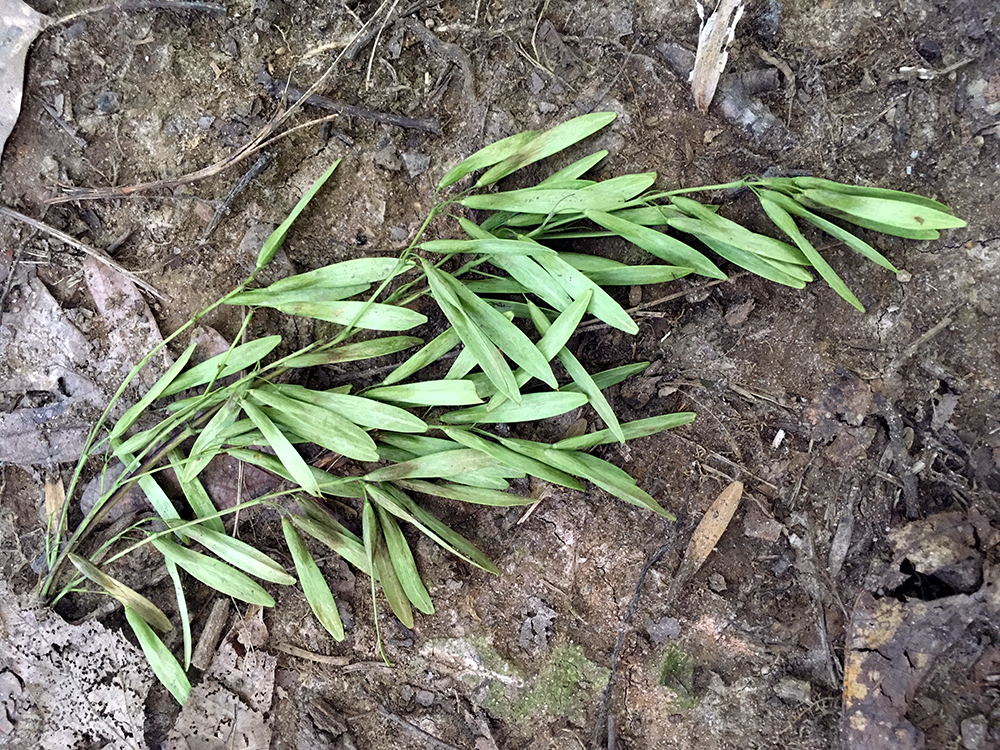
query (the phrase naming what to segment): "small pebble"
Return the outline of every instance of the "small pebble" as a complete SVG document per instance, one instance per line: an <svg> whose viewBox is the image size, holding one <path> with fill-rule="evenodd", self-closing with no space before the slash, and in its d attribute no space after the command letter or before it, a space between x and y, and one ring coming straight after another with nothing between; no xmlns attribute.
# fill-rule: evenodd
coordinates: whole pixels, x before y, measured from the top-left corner
<svg viewBox="0 0 1000 750"><path fill-rule="evenodd" d="M709 589L716 593L724 593L727 589L727 583L724 577L718 573L713 573L709 575L708 584Z"/></svg>
<svg viewBox="0 0 1000 750"><path fill-rule="evenodd" d="M120 104L119 97L117 93L111 91L107 91L100 94L97 98L95 104L97 110L103 114L112 114L118 111Z"/></svg>
<svg viewBox="0 0 1000 750"><path fill-rule="evenodd" d="M774 689L777 696L787 703L798 703L807 704L811 702L811 686L808 682L790 677L783 677Z"/></svg>
<svg viewBox="0 0 1000 750"><path fill-rule="evenodd" d="M661 644L668 640L674 640L679 637L681 630L679 622L675 617L664 617L647 625L646 630L653 642L657 644Z"/></svg>
<svg viewBox="0 0 1000 750"><path fill-rule="evenodd" d="M417 690L415 694L415 700L420 706L429 707L435 702L435 693L425 690Z"/></svg>
<svg viewBox="0 0 1000 750"><path fill-rule="evenodd" d="M984 715L980 714L975 716L967 718L961 722L961 729L962 745L965 750L979 750L985 747L984 743L986 739L988 728L987 720Z"/></svg>

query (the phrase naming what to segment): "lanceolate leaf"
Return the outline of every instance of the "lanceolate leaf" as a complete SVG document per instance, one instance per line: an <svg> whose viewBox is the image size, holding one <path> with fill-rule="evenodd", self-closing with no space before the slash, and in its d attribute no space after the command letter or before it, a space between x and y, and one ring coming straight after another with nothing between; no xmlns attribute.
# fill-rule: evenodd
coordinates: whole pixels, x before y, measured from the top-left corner
<svg viewBox="0 0 1000 750"><path fill-rule="evenodd" d="M697 416L692 412L679 412L625 423L621 425L621 433L626 441L650 435L692 422ZM598 431L562 440L554 444L553 448L561 450L583 450L603 444L620 441L617 435L611 429L604 429Z"/></svg>
<svg viewBox="0 0 1000 750"><path fill-rule="evenodd" d="M410 384L375 387L365 392L366 398L417 406L452 406L482 403L472 382L460 380L441 380L439 381L427 381Z"/></svg>
<svg viewBox="0 0 1000 750"><path fill-rule="evenodd" d="M325 351L311 352L291 357L285 360L283 364L287 367L298 368L370 359L396 353L423 343L422 339L410 336L389 336L351 344L345 344Z"/></svg>
<svg viewBox="0 0 1000 750"><path fill-rule="evenodd" d="M186 499L196 517L208 517L204 524L209 528L220 533L224 533L225 529L221 518L214 515L217 511L214 504L201 483L196 477L189 480L185 478L184 468L186 459L180 449L175 449L168 452L168 457Z"/></svg>
<svg viewBox="0 0 1000 750"><path fill-rule="evenodd" d="M381 506L376 506L377 515L381 526L391 562L404 592L415 608L427 614L433 614L434 608L429 594L421 579L409 546L395 518Z"/></svg>
<svg viewBox="0 0 1000 750"><path fill-rule="evenodd" d="M366 500L362 511L364 545L368 559L377 573L384 594L394 614L408 628L413 629L413 616L409 601L392 564L373 504L370 500Z"/></svg>
<svg viewBox="0 0 1000 750"><path fill-rule="evenodd" d="M400 432L425 432L428 428L424 421L401 408L373 401L369 398L327 391L314 391L300 386L279 384L274 384L271 388L303 403L333 412L357 424L367 427Z"/></svg>
<svg viewBox="0 0 1000 750"><path fill-rule="evenodd" d="M312 610L325 629L338 641L342 641L345 637L344 627L332 593L324 577L305 544L289 519L286 517L282 519L282 530L298 574L304 594Z"/></svg>
<svg viewBox="0 0 1000 750"><path fill-rule="evenodd" d="M322 187L339 165L342 160L338 159L320 176L301 198L285 220L279 226L267 239L259 252L257 262L257 269L263 268L273 257L283 244L288 231L298 216Z"/></svg>
<svg viewBox="0 0 1000 750"><path fill-rule="evenodd" d="M453 327L450 327L436 337L389 374L382 383L385 387L406 379L439 359L457 346L461 340L457 332Z"/></svg>
<svg viewBox="0 0 1000 750"><path fill-rule="evenodd" d="M502 464L544 480L576 490L583 490L583 485L573 477L547 464L471 433L467 428L447 427L442 430L455 441L491 456Z"/></svg>
<svg viewBox="0 0 1000 750"><path fill-rule="evenodd" d="M260 303L288 314L336 323L342 325L353 325L357 328L381 331L397 331L408 330L427 322L427 318L419 313L404 307L375 303L356 301L282 301L280 298L272 303Z"/></svg>
<svg viewBox="0 0 1000 750"><path fill-rule="evenodd" d="M230 350L197 365L178 376L170 385L166 387L161 395L168 396L186 389L203 385L217 379L226 377L258 363L281 342L281 336L276 335L254 340L234 347Z"/></svg>
<svg viewBox="0 0 1000 750"><path fill-rule="evenodd" d="M513 423L540 420L560 415L582 406L588 402L587 395L580 393L550 392L523 394L521 404L503 403L491 411L488 406L479 406L447 413L441 417L442 421L450 424L503 423Z"/></svg>
<svg viewBox="0 0 1000 750"><path fill-rule="evenodd" d="M130 608L126 607L125 612L126 618L136 637L154 673L179 704L183 705L190 695L191 685L183 669L175 658L140 615Z"/></svg>
<svg viewBox="0 0 1000 750"><path fill-rule="evenodd" d="M592 375L592 379L599 389L603 390L623 381L632 375L641 374L652 364L648 361L644 361L609 369ZM562 387L560 391L567 392L582 392L580 386L575 383L571 383Z"/></svg>
<svg viewBox="0 0 1000 750"><path fill-rule="evenodd" d="M608 150L601 150L580 159L554 173L549 177L542 181L538 186L545 186L567 180L577 179L589 171L601 161L608 156Z"/></svg>
<svg viewBox="0 0 1000 750"><path fill-rule="evenodd" d="M438 519L414 503L406 494L390 485L369 485L368 490L373 501L400 519L411 523L437 543L449 551L488 572L498 573L497 569L481 551Z"/></svg>
<svg viewBox="0 0 1000 750"><path fill-rule="evenodd" d="M344 478L338 477L313 466L308 466L313 478L322 493L339 497L356 498L363 497L363 491L357 478L351 477ZM226 452L238 460L253 464L289 481L295 481L291 474L279 458L271 454L242 448L229 448Z"/></svg>
<svg viewBox="0 0 1000 750"><path fill-rule="evenodd" d="M395 480L394 484L405 490L475 504L499 507L506 507L526 505L536 502L535 498L489 489L413 479Z"/></svg>
<svg viewBox="0 0 1000 750"><path fill-rule="evenodd" d="M521 168L559 152L592 135L612 122L617 115L612 112L596 112L574 118L541 133L533 133L523 142L516 144L515 150L486 172L476 183L476 187L484 187L492 184Z"/></svg>
<svg viewBox="0 0 1000 750"><path fill-rule="evenodd" d="M292 585L297 581L288 574L280 564L252 546L240 540L198 524L185 526L186 534L226 562L235 567L258 578L282 585ZM179 525L175 520L170 526Z"/></svg>
<svg viewBox="0 0 1000 750"><path fill-rule="evenodd" d="M368 564L362 540L331 518L319 520L313 517L307 517L295 515L290 517L294 525L328 547L364 573L371 575L371 569Z"/></svg>
<svg viewBox="0 0 1000 750"><path fill-rule="evenodd" d="M69 558L75 567L87 578L100 586L111 596L117 600L123 605L132 609L145 621L162 632L166 632L172 628L170 621L162 611L148 599L103 571L88 560L70 552Z"/></svg>
<svg viewBox="0 0 1000 750"><path fill-rule="evenodd" d="M396 258L365 257L328 265L312 271L283 278L262 289L238 293L229 297L227 301L233 304L262 304L257 301L247 301L247 294L262 298L265 294L276 295L288 292L310 289L324 289L331 290L341 288L359 286L367 288L371 282L383 280L406 267Z"/></svg>
<svg viewBox="0 0 1000 750"><path fill-rule="evenodd" d="M512 371L496 346L469 316L448 282L445 274L425 262L424 267L432 293L436 301L482 369L498 389L514 401L519 402L520 396Z"/></svg>
<svg viewBox="0 0 1000 750"><path fill-rule="evenodd" d="M409 478L445 478L457 476L466 472L489 468L495 465L495 461L489 456L476 450L464 449L460 450L435 453L408 461L391 465L371 472L364 477L365 481L374 482L388 481Z"/></svg>
<svg viewBox="0 0 1000 750"><path fill-rule="evenodd" d="M293 480L299 484L306 491L315 496L320 494L319 486L308 465L281 430L273 423L261 409L246 401L243 405L243 410L263 435Z"/></svg>
<svg viewBox="0 0 1000 750"><path fill-rule="evenodd" d="M539 135L539 131L525 131L495 142L481 149L452 168L442 179L438 186L439 190L447 187L457 182L467 175L484 168L492 166L515 154L527 143Z"/></svg>
<svg viewBox="0 0 1000 750"><path fill-rule="evenodd" d="M186 463L182 466L179 476L180 482L192 482L208 464L219 453L221 446L220 435L237 421L241 410L241 404L236 398L232 398L224 404L203 429L196 439Z"/></svg>
<svg viewBox="0 0 1000 750"><path fill-rule="evenodd" d="M153 538L150 543L167 558L175 563L201 582L216 590L245 602L262 606L274 606L274 599L258 584L245 574L223 562L181 546L165 538Z"/></svg>
<svg viewBox="0 0 1000 750"><path fill-rule="evenodd" d="M165 373L157 381L142 398L126 411L124 415L117 421L110 433L110 438L117 438L124 434L141 414L159 397L186 366L198 343L192 342Z"/></svg>

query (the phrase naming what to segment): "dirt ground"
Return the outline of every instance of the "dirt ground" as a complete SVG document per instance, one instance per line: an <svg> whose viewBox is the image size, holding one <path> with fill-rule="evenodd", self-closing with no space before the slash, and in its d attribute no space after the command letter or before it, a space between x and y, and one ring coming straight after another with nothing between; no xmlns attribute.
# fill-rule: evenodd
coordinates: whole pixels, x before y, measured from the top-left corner
<svg viewBox="0 0 1000 750"><path fill-rule="evenodd" d="M719 104L702 116L676 66L678 48L695 49L699 22L690 0L450 0L414 3L340 66L321 94L363 111L299 130L265 150L271 158L206 238L215 209L258 156L207 179L114 199L50 202L68 190L167 180L210 166L249 141L281 105L260 79L310 86L379 5L366 0L317 6L304 0L232 0L224 9L139 2L44 31L29 53L22 115L0 162L0 202L104 250L164 296L144 296L156 320L123 338L87 292L94 273L75 250L16 223L0 224L0 267L14 279L1 309L8 343L0 379L0 417L28 408L64 411L59 434L26 458L0 445L0 574L6 586L0 659L0 747L107 748L626 748L1000 748L1000 633L993 571L1000 539L1000 143L1000 15L990 1L755 0L737 31L728 71L778 70L743 122ZM520 525L523 509L432 506L497 562L499 578L476 570L421 541L417 558L438 610L408 631L382 612L381 625L392 669L378 661L367 580L333 557L322 561L350 628L338 645L312 620L300 592L284 591L264 617L240 611L195 693L214 719L179 711L121 635L122 614L86 597L63 603L59 617L29 607L44 535L45 486L68 474L74 442L133 361L130 357L226 292L251 270L260 242L334 159L344 159L335 177L295 227L271 277L406 245L431 205L433 187L449 166L491 140L595 110L617 111L616 124L564 158L609 148L597 177L656 170L662 187L715 184L770 170L799 170L830 179L923 193L946 203L970 225L929 243L878 237L873 240L903 272L897 278L834 246L825 254L868 309L857 313L820 282L798 292L741 273L714 285L695 279L632 292L630 305L684 292L643 312L637 337L596 327L571 344L591 371L646 359L653 367L610 391L622 421L674 411L697 411L693 425L602 451L679 518L673 524L600 493L554 492ZM716 495L735 478L747 484L742 506L703 569L670 601L666 591L691 532ZM599 709L612 652L644 566L664 543L671 546L649 571L622 640L609 737ZM294 346L317 335L310 325L262 315L253 333L279 332ZM240 532L280 558L283 548L273 519L258 514ZM765 229L747 196L726 196L724 213ZM112 685L125 697L60 715L52 703L94 700ZM211 314L202 324L231 339L241 324L231 311ZM375 112L437 123L438 132L375 121ZM149 596L172 603L169 581L147 571ZM191 607L197 639L213 604L206 594ZM35 9L58 18L77 6L40 0ZM524 185L554 168L545 162L512 181ZM31 326L50 333L33 347L23 336ZM307 105L293 124L329 114ZM333 384L351 373L347 367L322 374ZM82 659L79 643L105 644Z"/></svg>

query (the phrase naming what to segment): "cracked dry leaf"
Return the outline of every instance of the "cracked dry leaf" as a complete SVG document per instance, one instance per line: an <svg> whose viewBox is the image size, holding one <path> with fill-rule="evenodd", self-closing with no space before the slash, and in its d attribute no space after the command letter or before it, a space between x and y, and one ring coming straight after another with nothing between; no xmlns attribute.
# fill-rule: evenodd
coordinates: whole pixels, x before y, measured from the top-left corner
<svg viewBox="0 0 1000 750"><path fill-rule="evenodd" d="M4 145L13 128L19 113L22 99L25 61L29 47L40 31L46 27L50 21L48 17L37 12L20 0L0 0L0 156L2 156Z"/></svg>

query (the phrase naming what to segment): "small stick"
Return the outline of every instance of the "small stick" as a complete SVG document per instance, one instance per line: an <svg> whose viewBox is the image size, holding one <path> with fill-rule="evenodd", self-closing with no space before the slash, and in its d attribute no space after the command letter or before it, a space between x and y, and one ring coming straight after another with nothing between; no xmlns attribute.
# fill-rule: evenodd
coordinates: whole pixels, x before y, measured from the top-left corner
<svg viewBox="0 0 1000 750"><path fill-rule="evenodd" d="M69 235L46 224L4 206L0 206L0 216L21 222L48 234L54 238L81 251L128 278L134 284L161 300L168 299L153 286L141 279L135 274L123 268L102 252L78 241Z"/></svg>
<svg viewBox="0 0 1000 750"><path fill-rule="evenodd" d="M213 233L229 210L236 197L245 190L254 179L264 172L274 158L269 154L264 152L258 159L234 185L217 208L210 222L204 231L199 241L203 245Z"/></svg>
<svg viewBox="0 0 1000 750"><path fill-rule="evenodd" d="M263 68L258 74L258 81L269 94L277 99L286 98L289 104L304 104L345 116L361 118L406 129L413 129L440 135L441 131L440 126L432 120L411 118L383 112L374 111L335 101L324 96L316 94L309 95L281 80L273 79Z"/></svg>

